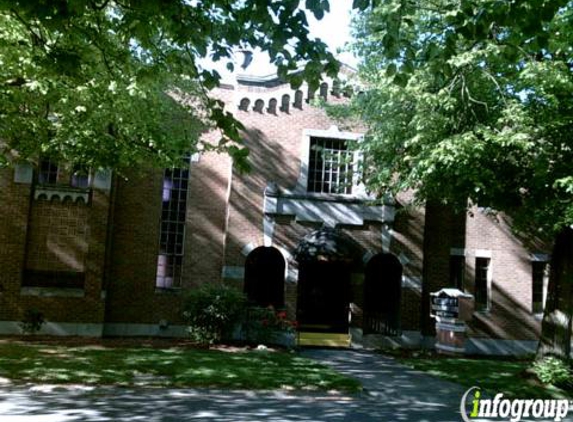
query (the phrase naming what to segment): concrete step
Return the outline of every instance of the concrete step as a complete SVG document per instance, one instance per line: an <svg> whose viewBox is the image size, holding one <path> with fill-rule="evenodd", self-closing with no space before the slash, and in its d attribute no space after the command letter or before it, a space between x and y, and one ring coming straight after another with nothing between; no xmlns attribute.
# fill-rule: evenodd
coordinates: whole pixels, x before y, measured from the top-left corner
<svg viewBox="0 0 573 422"><path fill-rule="evenodd" d="M298 346L309 346L332 347L350 347L351 339L350 334L344 333L330 333L308 332L298 332Z"/></svg>

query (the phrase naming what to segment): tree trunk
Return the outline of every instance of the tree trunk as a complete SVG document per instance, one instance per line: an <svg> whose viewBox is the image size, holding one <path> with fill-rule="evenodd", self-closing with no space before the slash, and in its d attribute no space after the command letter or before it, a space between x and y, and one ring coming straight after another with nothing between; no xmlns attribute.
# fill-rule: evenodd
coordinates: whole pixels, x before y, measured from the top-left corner
<svg viewBox="0 0 573 422"><path fill-rule="evenodd" d="M571 355L572 322L573 316L573 230L570 226L560 231L556 237L550 264L550 273L546 304L542 323L540 340L537 352L537 359L550 355L568 359Z"/></svg>

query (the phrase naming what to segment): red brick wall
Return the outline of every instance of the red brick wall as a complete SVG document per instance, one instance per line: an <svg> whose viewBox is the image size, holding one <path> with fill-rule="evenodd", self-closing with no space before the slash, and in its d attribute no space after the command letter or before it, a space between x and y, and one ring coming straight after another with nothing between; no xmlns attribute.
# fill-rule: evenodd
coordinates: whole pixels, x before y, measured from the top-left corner
<svg viewBox="0 0 573 422"><path fill-rule="evenodd" d="M31 190L30 185L13 183L14 173L13 169L0 169L0 193L3 198L0 202L0 215L2 215L2 224L0 224L0 269L0 320L20 320L23 311L19 301L21 272L24 264L27 229L27 223L29 211Z"/></svg>
<svg viewBox="0 0 573 422"><path fill-rule="evenodd" d="M466 288L470 293L474 293L475 255L475 249L485 249L491 251L490 269L492 282L491 299L491 308L489 312L476 312L470 324L470 336L512 339L537 339L540 328L540 322L531 313L531 291L532 276L531 253L543 252L544 245L530 246L536 250L527 249L520 240L511 232L511 226L503 215L492 215L478 209L473 209L467 220L466 239L466 248L468 252L466 258L467 269L466 280Z"/></svg>
<svg viewBox="0 0 573 422"><path fill-rule="evenodd" d="M182 323L182 301L185 295L185 290L207 282L219 282L221 278L226 207L230 166L229 156L210 153L203 155L199 161L191 164L187 202L186 227L181 290L168 291L155 289L161 210L162 176L163 170L135 170L118 180L113 223L113 241L107 305L106 323L135 323L158 324L161 319L173 324Z"/></svg>
<svg viewBox="0 0 573 422"><path fill-rule="evenodd" d="M397 200L395 221L392 226L392 239L389 251L398 257L404 256L406 260L403 270L405 278L421 284L423 279L423 267L424 253L423 246L424 240L425 214L424 209L411 206L412 197L411 193L405 193L398 196ZM421 300L422 292L412 286L403 286L401 301L401 330L420 330L421 306Z"/></svg>
<svg viewBox="0 0 573 422"><path fill-rule="evenodd" d="M63 322L102 323L105 305L101 296L104 271L104 263L109 205L109 196L101 191L94 191L89 205L67 201L62 203L58 200L32 199L32 186L28 184L17 184L13 182L14 170L3 170L0 179L2 195L10 201L1 201L2 213L10 223L0 225L0 237L4 246L4 253L0 253L0 263L4 269L0 279L0 320L19 321L26 310L33 308L42 312L48 321ZM36 270L59 271L80 271L85 273L84 297L43 296L21 294L22 272L24 268Z"/></svg>
<svg viewBox="0 0 573 422"><path fill-rule="evenodd" d="M246 244L263 245L263 210L264 190L268 182L275 181L281 189L294 189L300 173L304 129L328 130L334 123L322 109L303 101L302 110L293 107L294 94L291 90L290 112L259 113L251 109L257 97L265 98L265 106L271 92L275 92L279 105L281 94L289 89L282 85L266 89L241 86L236 89L219 89L216 94L245 126L244 141L249 150L253 172L242 174L234 170L229 156L207 153L191 164L183 268L182 291L166 292L155 289L161 206L162 169L136 169L116 178L113 209L110 215L108 193L94 190L91 205L86 205L31 200L31 185L13 183L13 170L0 170L0 190L6 200L0 202L4 223L0 225L0 237L3 247L0 251L0 320L19 320L25 308L34 307L45 309L48 318L57 321L103 322L102 279L107 276L105 321L112 323L138 323L157 324L160 320L181 323L181 301L186 290L204 283L220 282L223 266L243 267L246 258L242 251ZM469 335L511 338L534 338L540 325L531 315L531 267L529 252L544 252L539 244L523 246L523 242L511 233L510 225L474 209L473 216L457 215L445 207L429 203L425 209L407 207L412 195L404 194L398 198L396 219L392 226L390 252L403 259L405 280L423 281L422 291L408 284L402 289L401 322L403 330L421 330L428 335L433 333L434 321L429 318L428 294L449 284L450 248L466 248L466 289L473 293L473 269L476 248L491 250L493 283L491 312L474 315ZM80 270L86 273L85 298L51 298L20 295L20 277L25 264L29 269ZM302 238L319 227L321 223L302 223L283 216L275 219L273 245L291 253ZM344 226L344 231L372 253L382 252L382 227L380 223L365 222L364 226ZM286 298L290 318L296 314L296 284L286 283ZM353 282L355 302L361 303L361 280L355 277ZM238 111L237 106L242 96L251 98L250 111ZM206 142L218 142L219 132L210 132L202 139ZM242 289L242 280L228 279L227 283ZM346 128L340 124L342 130L362 132L361 128ZM341 101L330 96L329 101ZM111 247L108 251L108 232Z"/></svg>
<svg viewBox="0 0 573 422"><path fill-rule="evenodd" d="M88 219L90 209L83 203L52 201L41 199L32 202L28 228L27 253L25 267L32 270L61 271L68 271L81 272L85 271L85 264L88 247Z"/></svg>

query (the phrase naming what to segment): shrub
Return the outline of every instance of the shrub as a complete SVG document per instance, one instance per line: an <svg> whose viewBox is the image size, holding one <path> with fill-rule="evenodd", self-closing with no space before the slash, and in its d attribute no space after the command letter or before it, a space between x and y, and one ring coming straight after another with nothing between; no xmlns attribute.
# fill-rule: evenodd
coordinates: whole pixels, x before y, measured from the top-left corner
<svg viewBox="0 0 573 422"><path fill-rule="evenodd" d="M45 322L44 314L40 311L34 308L30 308L25 311L22 321L19 324L22 331L26 334L34 334L38 332L41 328Z"/></svg>
<svg viewBox="0 0 573 422"><path fill-rule="evenodd" d="M563 385L569 382L571 378L571 367L567 362L555 357L546 357L533 363L533 370L541 382L546 384Z"/></svg>
<svg viewBox="0 0 573 422"><path fill-rule="evenodd" d="M271 307L264 308L258 307L252 307L247 310L247 316L243 328L245 340L250 343L275 343L282 333L290 333L294 332L296 323L287 319L286 311L278 311Z"/></svg>
<svg viewBox="0 0 573 422"><path fill-rule="evenodd" d="M184 317L188 325L188 331L191 338L198 343L209 345L231 338L234 329L243 319L246 306L246 299L243 293L234 288L220 284L206 284L190 292L184 305Z"/></svg>

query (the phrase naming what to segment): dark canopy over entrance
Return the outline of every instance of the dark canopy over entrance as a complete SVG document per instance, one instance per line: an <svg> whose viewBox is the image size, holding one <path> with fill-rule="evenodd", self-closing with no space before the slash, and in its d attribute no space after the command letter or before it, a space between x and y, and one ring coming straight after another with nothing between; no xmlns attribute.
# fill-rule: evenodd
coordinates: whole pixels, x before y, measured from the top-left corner
<svg viewBox="0 0 573 422"><path fill-rule="evenodd" d="M350 237L339 230L332 228L324 227L311 233L304 237L295 250L294 255L295 260L300 263L316 261L337 262L344 262L352 266L360 265L364 252L362 247Z"/></svg>
<svg viewBox="0 0 573 422"><path fill-rule="evenodd" d="M350 279L351 271L360 265L363 252L359 244L339 230L328 228L323 228L307 235L299 244L293 254L299 264L297 317L301 330L307 331L344 333L348 332L348 310L350 302Z"/></svg>

